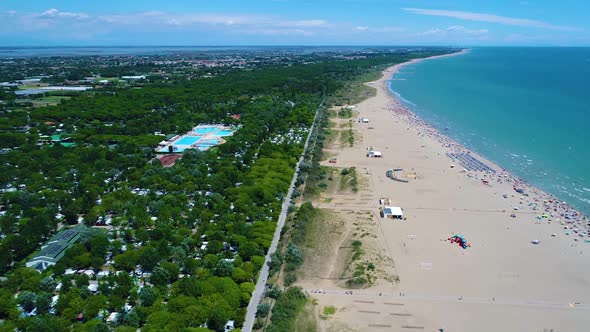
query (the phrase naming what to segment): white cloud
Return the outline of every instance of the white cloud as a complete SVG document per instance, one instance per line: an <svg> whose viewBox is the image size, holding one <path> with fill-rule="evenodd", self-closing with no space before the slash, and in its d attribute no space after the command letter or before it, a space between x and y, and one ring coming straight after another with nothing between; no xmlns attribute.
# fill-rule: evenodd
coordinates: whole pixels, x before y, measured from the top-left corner
<svg viewBox="0 0 590 332"><path fill-rule="evenodd" d="M124 15L103 15L98 17L98 20L113 24L138 25L148 24L152 25L156 24L176 26L180 27L184 26L201 25L244 26L264 28L272 27L273 29L288 28L320 28L328 26L328 22L320 19L300 20L282 20L274 17L257 15L235 15L215 14L199 13L177 14L153 11L155 12L143 12Z"/></svg>
<svg viewBox="0 0 590 332"><path fill-rule="evenodd" d="M462 26L451 26L447 28L447 31L458 32L467 34L472 35L483 35L488 33L489 31L486 29L480 29L474 30L468 29Z"/></svg>
<svg viewBox="0 0 590 332"><path fill-rule="evenodd" d="M96 17L100 21L113 24L136 25L142 25L146 24L155 25L161 25L186 26L201 24L218 25L246 25L265 20L265 18L254 16L226 15L212 14L202 14L198 13L190 14L174 14L156 11L150 11L128 14L121 14L103 15Z"/></svg>
<svg viewBox="0 0 590 332"><path fill-rule="evenodd" d="M463 26L450 26L446 28L435 28L419 33L419 35L426 36L436 36L461 35L467 35L476 37L479 36L485 36L490 32L486 29L477 29L475 30L466 28Z"/></svg>
<svg viewBox="0 0 590 332"><path fill-rule="evenodd" d="M315 34L314 32L302 29L256 29L252 30L248 30L243 32L250 34L275 35L289 36L290 35L311 36Z"/></svg>
<svg viewBox="0 0 590 332"><path fill-rule="evenodd" d="M54 8L52 8L45 11L38 15L38 17L45 18L57 18L76 19L80 20L89 18L89 15L84 13L64 12L62 12Z"/></svg>
<svg viewBox="0 0 590 332"><path fill-rule="evenodd" d="M439 35L444 33L444 30L443 30L439 28L433 28L420 33L418 34L421 35L427 36L430 35Z"/></svg>
<svg viewBox="0 0 590 332"><path fill-rule="evenodd" d="M161 11L149 11L133 13L92 15L84 13L61 11L55 8L51 8L40 12L0 12L0 18L6 18L2 23L0 19L0 29L10 26L12 30L17 29L21 31L43 31L48 34L55 33L62 33L66 35L71 35L75 32L86 34L110 34L123 28L154 31L177 31L178 29L202 31L206 29L221 30L228 32L241 34L280 35L295 35L308 36L332 27L327 20L314 18L306 19L287 19L278 16L206 13L172 13Z"/></svg>
<svg viewBox="0 0 590 332"><path fill-rule="evenodd" d="M407 29L400 27L386 27L388 26L376 27L362 26L358 26L354 28L356 31L367 32L381 33L394 32L399 32L404 31Z"/></svg>
<svg viewBox="0 0 590 332"><path fill-rule="evenodd" d="M465 20L493 23L516 26L539 28L558 30L578 30L577 28L565 26L559 26L535 20L520 18L515 18L490 14L459 11L413 8L402 8L402 10L415 14L433 16L437 16L455 18Z"/></svg>
<svg viewBox="0 0 590 332"><path fill-rule="evenodd" d="M285 26L302 27L308 28L313 27L324 27L328 25L328 23L324 20L301 20L299 21L285 21L284 24Z"/></svg>

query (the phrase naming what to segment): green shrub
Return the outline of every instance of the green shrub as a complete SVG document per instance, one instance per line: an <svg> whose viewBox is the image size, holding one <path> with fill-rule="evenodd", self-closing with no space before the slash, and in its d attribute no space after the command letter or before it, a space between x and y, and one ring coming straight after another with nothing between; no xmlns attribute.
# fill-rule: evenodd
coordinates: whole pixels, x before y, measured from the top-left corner
<svg viewBox="0 0 590 332"><path fill-rule="evenodd" d="M286 274L284 279L284 283L286 287L290 286L297 281L297 277L295 273L291 272L287 273Z"/></svg>
<svg viewBox="0 0 590 332"><path fill-rule="evenodd" d="M336 308L333 306L325 306L323 310L323 315L327 316L334 315L336 312Z"/></svg>
<svg viewBox="0 0 590 332"><path fill-rule="evenodd" d="M270 304L268 303L262 303L258 305L257 308L256 316L259 317L265 318L268 314L270 311Z"/></svg>

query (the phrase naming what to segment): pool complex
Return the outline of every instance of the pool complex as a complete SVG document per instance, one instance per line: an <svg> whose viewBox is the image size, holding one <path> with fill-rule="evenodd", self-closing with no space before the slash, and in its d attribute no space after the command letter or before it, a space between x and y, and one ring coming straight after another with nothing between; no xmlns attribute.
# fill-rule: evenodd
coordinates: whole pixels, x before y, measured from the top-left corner
<svg viewBox="0 0 590 332"><path fill-rule="evenodd" d="M201 151L209 150L208 149L223 143L226 141L222 137L230 136L233 134L233 130L227 128L222 126L208 125L203 126L199 125L191 130L192 131L174 141L168 142L160 146L156 151L159 152L170 152L169 146L172 146L173 152L180 153L184 152L187 149L197 149Z"/></svg>

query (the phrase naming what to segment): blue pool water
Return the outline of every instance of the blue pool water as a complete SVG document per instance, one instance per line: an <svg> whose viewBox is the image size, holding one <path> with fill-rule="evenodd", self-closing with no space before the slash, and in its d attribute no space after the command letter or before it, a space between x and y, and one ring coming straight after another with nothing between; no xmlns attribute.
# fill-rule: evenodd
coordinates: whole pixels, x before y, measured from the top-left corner
<svg viewBox="0 0 590 332"><path fill-rule="evenodd" d="M198 127L194 129L194 132L201 135L210 134L220 130L219 128L213 127Z"/></svg>
<svg viewBox="0 0 590 332"><path fill-rule="evenodd" d="M232 135L233 132L230 130L220 130L214 134L217 136L218 136L222 137Z"/></svg>
<svg viewBox="0 0 590 332"><path fill-rule="evenodd" d="M191 145L199 141L200 139L200 137L190 136L186 136L173 143L173 145Z"/></svg>
<svg viewBox="0 0 590 332"><path fill-rule="evenodd" d="M438 128L454 139L538 187L566 201L586 214L590 214L590 149L587 145L590 140L590 48L475 48L467 54L425 61L403 67L390 84L390 89L415 113Z"/></svg>
<svg viewBox="0 0 590 332"><path fill-rule="evenodd" d="M201 135L210 135L222 137L224 136L228 136L232 134L232 130L227 130L211 126L213 127L198 127L194 129L194 132Z"/></svg>

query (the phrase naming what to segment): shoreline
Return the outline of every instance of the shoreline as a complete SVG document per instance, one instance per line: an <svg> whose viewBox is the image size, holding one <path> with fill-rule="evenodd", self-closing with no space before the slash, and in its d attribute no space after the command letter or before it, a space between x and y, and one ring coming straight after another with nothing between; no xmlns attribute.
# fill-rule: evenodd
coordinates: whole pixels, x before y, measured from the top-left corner
<svg viewBox="0 0 590 332"><path fill-rule="evenodd" d="M371 85L378 82L380 83L380 87L384 89L392 100L393 105L388 105L390 111L405 115L416 126L420 127L429 134L436 137L437 140L448 148L449 153L466 153L475 156L486 164L491 166L499 174L500 178L486 178L486 181L493 180L500 183L507 182L514 184L514 189L522 189L529 196L533 195L533 200L537 203L543 202L543 206L536 205L536 210L543 209L539 214L544 218L544 214L549 213L549 218L557 218L556 222L561 222L562 225L569 224L573 224L578 227L575 234L584 234L584 237L590 238L590 219L571 205L552 194L537 187L527 181L513 174L505 168L490 160L486 157L466 147L445 134L404 105L403 101L398 98L389 87L390 81L394 80L395 75L402 67L424 61L447 57L458 56L469 53L470 49L464 49L458 52L444 55L416 59L392 66L383 71L383 75L379 80L366 83ZM467 176L475 176L468 172ZM513 213L518 213L516 209Z"/></svg>
<svg viewBox="0 0 590 332"><path fill-rule="evenodd" d="M320 165L338 169L355 167L359 175L359 192L333 190L317 201L317 208L327 211L336 224L327 238L325 252L315 251L305 278L297 283L322 306L333 306L338 309L333 317L321 323L328 330L344 330L343 325L353 330L374 330L378 327L401 331L411 327L432 331L442 328L451 331L495 331L503 329L518 331L542 330L578 331L587 325L587 312L590 308L590 268L586 263L590 256L590 248L581 234L583 216L546 193L522 181L480 155L465 148L407 109L389 90L388 83L400 67L433 58L424 58L385 68L380 79L366 84L377 89L375 95L355 105L353 119L332 118L334 133L342 133L343 124L355 133L354 145L342 144L336 139L324 147L337 166L324 159ZM341 284L343 263L349 235L362 242L367 262L373 262L379 276L365 288L352 291ZM466 153L495 171L464 170L447 153ZM403 219L384 219L380 214L382 198L403 210ZM455 233L464 237L470 246L462 247L449 240ZM396 175L408 182L394 181L386 175L391 168L403 170ZM382 152L381 158L367 158L367 147ZM523 189L528 197L515 190Z"/></svg>

